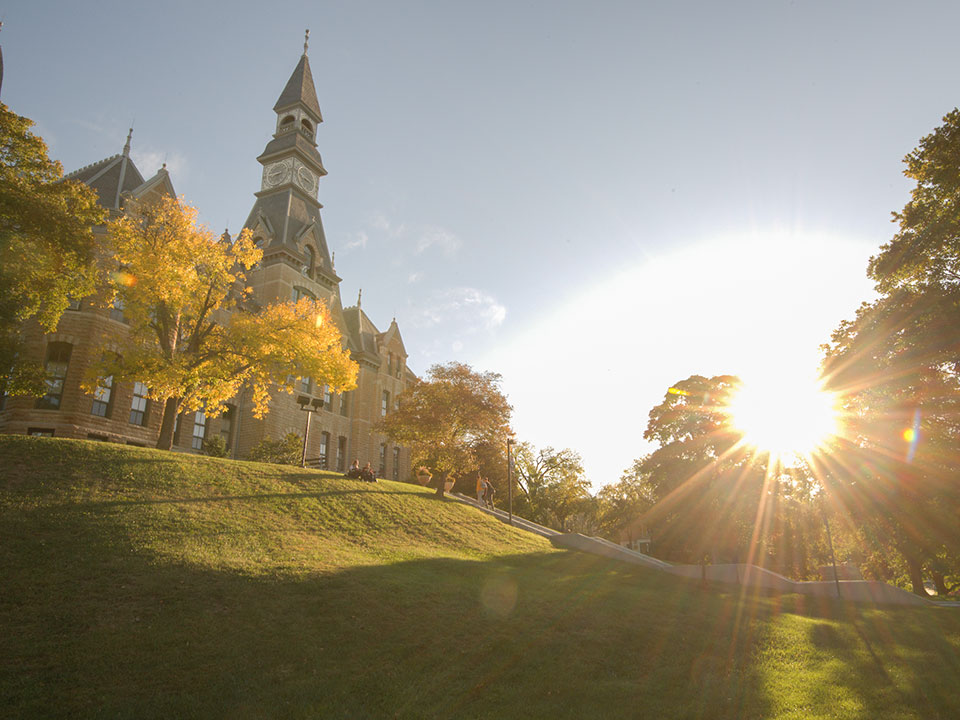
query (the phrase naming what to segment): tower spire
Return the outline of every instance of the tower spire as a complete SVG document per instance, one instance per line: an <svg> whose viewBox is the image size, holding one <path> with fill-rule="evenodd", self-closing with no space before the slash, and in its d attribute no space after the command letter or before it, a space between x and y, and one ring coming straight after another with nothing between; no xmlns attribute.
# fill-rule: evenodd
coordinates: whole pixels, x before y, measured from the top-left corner
<svg viewBox="0 0 960 720"><path fill-rule="evenodd" d="M132 126L129 130L123 150L122 155L125 157L129 157L131 146L131 141L133 130Z"/></svg>
<svg viewBox="0 0 960 720"><path fill-rule="evenodd" d="M309 29L306 29L305 32L304 48L303 55L306 56L308 52L309 33L310 33Z"/></svg>

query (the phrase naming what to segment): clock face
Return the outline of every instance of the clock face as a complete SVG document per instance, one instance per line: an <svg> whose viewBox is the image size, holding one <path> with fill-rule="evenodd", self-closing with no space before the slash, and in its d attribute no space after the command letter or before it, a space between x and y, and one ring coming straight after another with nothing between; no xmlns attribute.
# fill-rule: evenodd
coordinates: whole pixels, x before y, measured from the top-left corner
<svg viewBox="0 0 960 720"><path fill-rule="evenodd" d="M265 180L268 187L276 186L283 182L288 177L288 168L284 163L280 162L267 167Z"/></svg>
<svg viewBox="0 0 960 720"><path fill-rule="evenodd" d="M303 166L300 166L297 171L297 180L301 187L311 193L316 189L316 178L310 170Z"/></svg>

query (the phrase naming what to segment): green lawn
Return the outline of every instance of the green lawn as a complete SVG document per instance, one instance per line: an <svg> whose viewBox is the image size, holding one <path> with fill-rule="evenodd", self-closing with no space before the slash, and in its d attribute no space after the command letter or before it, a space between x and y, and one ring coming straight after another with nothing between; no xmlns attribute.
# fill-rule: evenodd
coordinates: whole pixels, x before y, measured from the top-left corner
<svg viewBox="0 0 960 720"><path fill-rule="evenodd" d="M798 596L744 598L736 588L704 590L679 578L563 550L453 501L435 501L431 491L399 483L358 484L331 473L179 455L100 443L0 436L0 717L393 718L954 718L960 715L960 609L872 608Z"/></svg>

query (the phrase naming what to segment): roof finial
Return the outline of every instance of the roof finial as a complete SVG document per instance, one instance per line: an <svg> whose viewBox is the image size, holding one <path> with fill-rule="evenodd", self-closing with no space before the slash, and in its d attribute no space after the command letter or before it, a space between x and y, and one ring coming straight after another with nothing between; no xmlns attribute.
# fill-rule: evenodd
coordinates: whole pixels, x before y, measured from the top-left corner
<svg viewBox="0 0 960 720"><path fill-rule="evenodd" d="M333 251L331 258L331 268L335 268L335 251Z"/></svg>
<svg viewBox="0 0 960 720"><path fill-rule="evenodd" d="M357 307L360 308L361 306L362 288L361 288L358 293Z"/></svg>
<svg viewBox="0 0 960 720"><path fill-rule="evenodd" d="M305 33L304 48L303 54L306 56L308 51L309 33L309 29L306 29Z"/></svg>
<svg viewBox="0 0 960 720"><path fill-rule="evenodd" d="M133 130L132 126L129 130L123 150L123 156L129 156L131 147L131 141Z"/></svg>

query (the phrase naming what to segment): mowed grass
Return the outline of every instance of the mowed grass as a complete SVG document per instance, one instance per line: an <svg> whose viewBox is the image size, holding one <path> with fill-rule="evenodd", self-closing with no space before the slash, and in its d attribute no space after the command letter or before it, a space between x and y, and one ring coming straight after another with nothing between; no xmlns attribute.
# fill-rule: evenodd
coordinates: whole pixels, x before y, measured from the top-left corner
<svg viewBox="0 0 960 720"><path fill-rule="evenodd" d="M429 490L397 483L360 484L332 473L180 455L100 443L0 436L0 717L241 718L954 718L960 716L960 610L938 608L880 608L795 597L744 597L737 588L703 588L677 578L553 547L455 501L437 501Z"/></svg>

